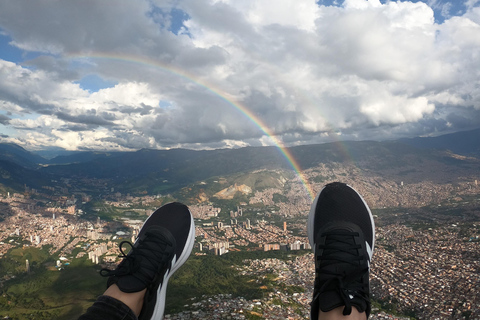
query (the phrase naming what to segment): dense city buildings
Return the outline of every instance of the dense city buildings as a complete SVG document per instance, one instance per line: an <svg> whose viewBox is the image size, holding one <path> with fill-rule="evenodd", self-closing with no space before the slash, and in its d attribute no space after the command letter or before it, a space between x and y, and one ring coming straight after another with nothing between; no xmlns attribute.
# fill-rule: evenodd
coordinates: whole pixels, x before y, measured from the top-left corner
<svg viewBox="0 0 480 320"><path fill-rule="evenodd" d="M365 174L361 175L351 168L321 166L315 171L307 171L305 176L313 182L313 188L318 191L331 174L342 176L362 193L374 210L376 225L376 249L372 264L371 283L375 309L371 319L406 319L391 313L396 312L419 319L480 319L480 199L480 186L471 178L456 182L439 184L431 181L411 184L408 180L395 182L385 179L370 180ZM272 283L261 299L248 299L225 292L201 297L186 302L184 312L166 315L166 319L245 319L247 314L260 316L267 319L308 319L314 272L313 255L306 235L306 217L310 208L311 200L302 181L294 181L286 191L279 188L266 188L260 191L246 190L251 194L248 202L243 201L225 211L221 205L207 201L190 206L196 225L195 255L227 255L238 251L255 252L274 251L292 253L292 258L245 259L235 270L240 274L260 280L267 279ZM24 193L0 195L0 259L16 248L44 248L51 257L49 272L57 272L79 258L104 267L111 267L118 262L118 243L122 240L134 240L143 222L162 201L162 197L145 195L139 197L110 190L93 206L91 197L84 191L73 195L63 188L36 190L29 189ZM32 259L19 260L15 272L4 273L0 279L0 288L4 288L17 272L29 273L37 267ZM236 185L235 190L245 190Z"/></svg>

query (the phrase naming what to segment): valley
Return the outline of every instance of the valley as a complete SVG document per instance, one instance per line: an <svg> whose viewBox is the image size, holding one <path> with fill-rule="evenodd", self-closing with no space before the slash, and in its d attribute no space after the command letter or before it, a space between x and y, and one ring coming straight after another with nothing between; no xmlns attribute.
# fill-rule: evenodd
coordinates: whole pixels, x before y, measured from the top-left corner
<svg viewBox="0 0 480 320"><path fill-rule="evenodd" d="M164 153L165 161L153 172L140 170L121 177L116 170L100 177L76 171L79 165L85 168L94 164L50 165L36 169L22 167L23 172L35 170L36 179L9 185L9 179L21 179L21 170L10 171L4 166L0 206L0 316L9 319L76 319L105 288L105 280L97 274L102 267L113 268L118 261L118 242L133 239L145 218L161 205L171 201L187 203L195 219L196 231L195 247L191 257L169 282L166 319L211 319L215 317L234 319L308 319L313 282L313 257L306 233L306 220L312 200L308 188L316 193L329 181L343 181L358 189L373 210L377 235L371 278L374 312L370 319L412 318L417 319L480 319L478 287L480 280L480 160L474 156L438 150L420 150L396 143L361 143L351 149L348 158L333 156L331 146L324 145L304 147L311 154L323 154L315 164L308 156L304 161L303 181L279 158L266 155L273 163L251 161L225 174L220 166L218 175L211 173L218 160L214 152L208 156L209 161L196 163L195 168L205 167L205 172L191 177L177 164ZM240 164L238 149L230 161L223 151L216 155L224 162ZM112 157L112 167L131 166L117 161L124 156L119 154ZM203 151L197 158L206 157ZM142 151L150 156L153 151Z"/></svg>

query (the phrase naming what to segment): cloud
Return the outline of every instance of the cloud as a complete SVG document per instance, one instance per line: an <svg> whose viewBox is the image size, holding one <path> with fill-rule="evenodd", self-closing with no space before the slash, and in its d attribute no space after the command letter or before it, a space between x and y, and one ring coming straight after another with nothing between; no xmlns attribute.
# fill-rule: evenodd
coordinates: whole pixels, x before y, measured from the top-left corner
<svg viewBox="0 0 480 320"><path fill-rule="evenodd" d="M5 125L7 125L11 119L11 118L8 117L4 115L0 114L0 124Z"/></svg>
<svg viewBox="0 0 480 320"><path fill-rule="evenodd" d="M18 64L0 59L0 103L7 114L0 122L17 132L9 137L24 145L36 143L76 149L119 149L188 147L197 149L272 144L266 133L272 133L289 145L324 142L334 138L353 139L384 139L480 126L480 79L476 70L480 62L480 10L476 1L470 1L461 8L444 1L414 2L405 1L347 0L340 5L322 5L313 0L281 0L272 5L270 1L193 0L177 1L100 1L74 2L10 0L0 4L0 27L11 40L11 44L36 56ZM90 74L115 85L92 92L83 89L81 84ZM443 11L444 21L435 20L439 11Z"/></svg>
<svg viewBox="0 0 480 320"><path fill-rule="evenodd" d="M5 110L14 113L21 113L36 112L42 114L51 114L57 108L66 102L69 97L81 97L86 95L86 92L80 88L77 84L66 81L59 81L58 76L39 70L31 70L17 65L11 62L0 60L0 73L5 76L0 77L0 98L6 108Z"/></svg>
<svg viewBox="0 0 480 320"><path fill-rule="evenodd" d="M115 124L112 120L115 120L115 115L111 114L105 112L101 114L97 115L96 110L92 110L86 114L82 114L77 116L73 116L67 113L63 112L57 112L55 115L60 119L70 123L75 123L91 125L95 126L110 126Z"/></svg>
<svg viewBox="0 0 480 320"><path fill-rule="evenodd" d="M2 2L2 28L14 37L13 43L18 47L27 51L36 51L48 53L59 54L66 52L80 52L88 50L112 51L127 40L130 45L147 41L155 36L158 32L154 24L145 17L145 13L149 11L149 3L145 1L138 1L134 3L127 1L104 2L88 1L77 4L66 2L60 2L48 0L31 3L29 1L20 0Z"/></svg>
<svg viewBox="0 0 480 320"><path fill-rule="evenodd" d="M48 56L42 55L30 60L23 62L22 65L26 67L32 67L37 70L41 70L49 74L49 77L53 80L56 76L58 80L63 81L76 81L81 77L81 73L77 70L69 68L69 64L67 60L57 58L52 56Z"/></svg>

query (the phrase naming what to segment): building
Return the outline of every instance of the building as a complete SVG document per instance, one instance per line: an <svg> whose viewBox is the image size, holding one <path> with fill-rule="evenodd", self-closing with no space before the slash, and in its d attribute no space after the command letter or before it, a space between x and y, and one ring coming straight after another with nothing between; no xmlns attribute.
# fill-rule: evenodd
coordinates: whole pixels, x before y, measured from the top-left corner
<svg viewBox="0 0 480 320"><path fill-rule="evenodd" d="M73 215L75 214L76 210L76 206L74 205L70 206L67 208L67 213Z"/></svg>
<svg viewBox="0 0 480 320"><path fill-rule="evenodd" d="M295 243L290 243L289 245L289 249L292 250L299 250L301 249L301 245L303 245L298 241L293 242Z"/></svg>
<svg viewBox="0 0 480 320"><path fill-rule="evenodd" d="M280 250L280 244L264 244L264 251L279 250Z"/></svg>

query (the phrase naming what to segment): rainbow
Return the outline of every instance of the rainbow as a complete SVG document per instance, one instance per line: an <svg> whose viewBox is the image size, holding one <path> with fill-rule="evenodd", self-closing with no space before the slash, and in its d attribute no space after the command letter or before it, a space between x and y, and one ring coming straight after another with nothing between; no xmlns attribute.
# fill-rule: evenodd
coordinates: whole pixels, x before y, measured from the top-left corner
<svg viewBox="0 0 480 320"><path fill-rule="evenodd" d="M109 54L99 53L87 54L71 54L66 57L73 59L102 59L139 64L150 67L154 67L168 73L187 80L187 81L192 82L221 99L241 113L260 129L273 143L288 162L299 178L305 189L309 197L313 200L316 195L302 171L298 162L282 142L263 121L244 105L230 97L225 93L204 81L199 79L194 76L189 74L183 70L167 65L161 63L155 60L149 58L108 53Z"/></svg>

